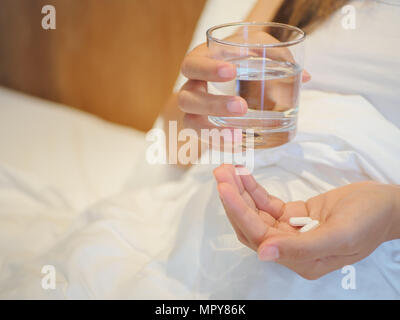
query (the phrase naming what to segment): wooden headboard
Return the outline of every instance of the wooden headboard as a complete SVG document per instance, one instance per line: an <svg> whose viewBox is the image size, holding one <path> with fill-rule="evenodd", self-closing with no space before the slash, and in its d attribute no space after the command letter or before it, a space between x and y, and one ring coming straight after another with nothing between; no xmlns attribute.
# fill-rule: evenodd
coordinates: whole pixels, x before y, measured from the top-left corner
<svg viewBox="0 0 400 320"><path fill-rule="evenodd" d="M35 0L0 0L0 85L5 86L81 109L111 121L143 130L148 130L171 92L175 80L178 74L180 65L191 39L195 27L206 0ZM43 30L41 22L44 16L41 12L42 7L49 4L56 8L56 30Z"/></svg>

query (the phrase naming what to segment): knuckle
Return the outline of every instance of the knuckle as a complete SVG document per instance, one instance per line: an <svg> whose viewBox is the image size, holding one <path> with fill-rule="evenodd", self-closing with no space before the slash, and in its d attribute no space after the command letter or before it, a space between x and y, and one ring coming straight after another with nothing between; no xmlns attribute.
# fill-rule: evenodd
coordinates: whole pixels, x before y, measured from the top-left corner
<svg viewBox="0 0 400 320"><path fill-rule="evenodd" d="M184 111L186 107L190 97L190 92L184 89L181 89L178 93L178 97L177 95L178 101L178 105L180 109Z"/></svg>
<svg viewBox="0 0 400 320"><path fill-rule="evenodd" d="M282 206L280 214L281 214L281 217L290 217L292 212L300 212L304 210L304 207L305 205L303 201L293 201L285 203L283 206Z"/></svg>
<svg viewBox="0 0 400 320"><path fill-rule="evenodd" d="M225 111L225 105L222 99L224 98L220 97L212 97L212 99L210 99L210 102L208 106L209 110L209 112L215 115L225 115L229 112Z"/></svg>
<svg viewBox="0 0 400 320"><path fill-rule="evenodd" d="M183 127L186 128L192 128L195 120L194 119L192 114L184 113L183 122Z"/></svg>
<svg viewBox="0 0 400 320"><path fill-rule="evenodd" d="M190 61L188 58L185 58L181 65L181 71L183 75L189 78L188 76L191 68Z"/></svg>

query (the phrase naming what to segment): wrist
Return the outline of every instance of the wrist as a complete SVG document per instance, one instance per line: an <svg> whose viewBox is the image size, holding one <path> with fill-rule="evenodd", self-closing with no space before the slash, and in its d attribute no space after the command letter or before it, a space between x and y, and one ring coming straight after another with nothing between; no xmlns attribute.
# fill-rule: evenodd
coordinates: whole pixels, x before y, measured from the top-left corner
<svg viewBox="0 0 400 320"><path fill-rule="evenodd" d="M391 234L391 238L390 240L396 239L400 239L400 185L393 185L391 186L392 192L392 222L391 231L390 236Z"/></svg>

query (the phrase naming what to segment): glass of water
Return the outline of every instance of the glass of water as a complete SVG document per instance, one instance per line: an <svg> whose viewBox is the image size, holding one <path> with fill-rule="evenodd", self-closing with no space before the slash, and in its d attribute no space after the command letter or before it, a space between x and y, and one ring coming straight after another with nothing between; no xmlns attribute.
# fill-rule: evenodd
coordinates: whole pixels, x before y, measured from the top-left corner
<svg viewBox="0 0 400 320"><path fill-rule="evenodd" d="M242 96L248 104L248 111L244 116L226 117L209 116L209 121L218 127L235 128L242 128L243 140L248 143L251 138L251 144L256 148L268 148L281 145L292 140L296 132L298 110L299 92L301 84L304 59L304 45L305 33L297 27L278 23L262 22L225 23L211 28L207 31L207 43L211 57L220 60L228 61L236 66L237 75L235 80L227 82L208 82L208 92L213 94ZM255 133L246 137L246 129L253 129Z"/></svg>

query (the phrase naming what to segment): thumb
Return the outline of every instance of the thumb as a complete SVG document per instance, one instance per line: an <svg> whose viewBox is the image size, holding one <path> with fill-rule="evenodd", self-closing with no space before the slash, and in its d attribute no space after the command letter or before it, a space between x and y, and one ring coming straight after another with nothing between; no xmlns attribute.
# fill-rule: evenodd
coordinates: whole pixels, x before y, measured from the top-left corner
<svg viewBox="0 0 400 320"><path fill-rule="evenodd" d="M330 228L327 226L320 226L319 228L305 233L295 232L297 233L287 233L274 236L268 237L260 244L257 251L260 260L267 261L297 261L295 262L313 260L337 254L344 241L337 230Z"/></svg>

